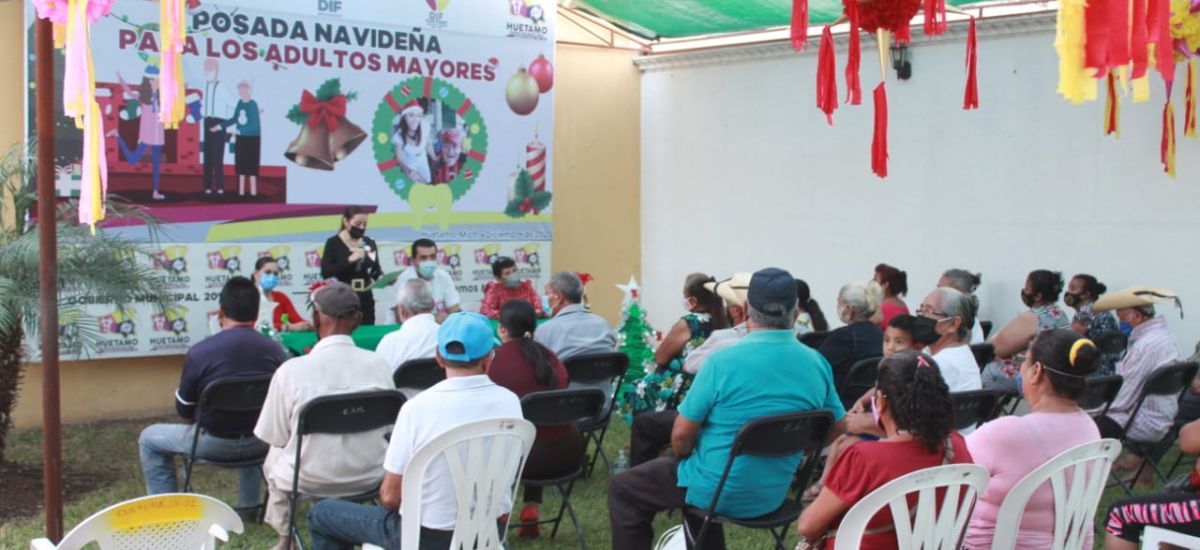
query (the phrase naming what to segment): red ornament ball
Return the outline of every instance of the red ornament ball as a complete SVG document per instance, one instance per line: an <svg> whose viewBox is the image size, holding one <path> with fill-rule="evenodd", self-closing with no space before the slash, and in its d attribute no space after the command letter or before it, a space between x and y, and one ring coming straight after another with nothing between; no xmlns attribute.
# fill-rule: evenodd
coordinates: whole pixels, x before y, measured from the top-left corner
<svg viewBox="0 0 1200 550"><path fill-rule="evenodd" d="M534 78L538 85L540 93L546 93L553 87L553 67L550 61L540 54L539 57L530 64L527 72Z"/></svg>
<svg viewBox="0 0 1200 550"><path fill-rule="evenodd" d="M859 22L859 26L862 30L873 33L880 28L896 33L908 25L911 20L920 9L922 4L921 0L871 0L867 1L851 0L842 0L844 6L849 2L857 2L857 11Z"/></svg>

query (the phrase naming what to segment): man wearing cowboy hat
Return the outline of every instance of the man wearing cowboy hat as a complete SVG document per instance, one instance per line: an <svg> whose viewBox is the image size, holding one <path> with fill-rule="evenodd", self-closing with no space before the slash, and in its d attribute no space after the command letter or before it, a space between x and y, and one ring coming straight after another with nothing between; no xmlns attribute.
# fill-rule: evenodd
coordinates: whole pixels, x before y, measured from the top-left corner
<svg viewBox="0 0 1200 550"><path fill-rule="evenodd" d="M724 301L726 312L733 326L712 332L702 345L690 352L684 362L683 371L695 375L711 353L737 343L747 334L746 321L746 296L751 274L747 272L740 272L722 281L705 283L705 288L721 297ZM631 467L658 457L670 441L672 428L678 413L673 409L639 414L633 418L630 437Z"/></svg>
<svg viewBox="0 0 1200 550"><path fill-rule="evenodd" d="M1116 372L1124 378L1123 385L1105 416L1095 418L1103 437L1119 438L1123 435L1139 441L1158 441L1167 433L1177 412L1178 404L1173 396L1147 396L1128 432L1123 434L1122 429L1137 405L1137 399L1147 381L1161 367L1179 361L1181 357L1177 340L1163 317L1155 315L1154 303L1173 301L1179 305L1179 298L1169 290L1138 285L1104 296L1095 302L1093 311L1102 312L1114 310L1121 323L1132 328L1125 357L1117 364Z"/></svg>

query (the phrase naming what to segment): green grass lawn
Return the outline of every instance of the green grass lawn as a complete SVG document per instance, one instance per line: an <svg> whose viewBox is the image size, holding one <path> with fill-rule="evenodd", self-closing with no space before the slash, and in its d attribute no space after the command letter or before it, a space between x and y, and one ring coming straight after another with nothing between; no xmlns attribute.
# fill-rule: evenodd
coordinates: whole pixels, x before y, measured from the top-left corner
<svg viewBox="0 0 1200 550"><path fill-rule="evenodd" d="M67 425L63 432L64 464L69 471L100 473L116 481L68 503L65 512L66 530L107 505L145 494L139 466L136 439L146 420ZM598 468L593 477L578 484L572 501L583 524L588 546L598 549L611 547L606 502L606 490L609 473ZM43 521L39 511L31 511L30 517L0 525L0 549L27 549L30 539L43 535ZM196 469L195 490L232 502L236 499L236 476L230 471L201 466ZM10 444L10 458L16 462L37 466L41 463L41 430L16 431ZM545 531L539 540L512 538L512 547L529 549L574 548L578 546L573 529L567 519L556 539L549 539ZM277 539L272 529L260 524L253 524L241 535L234 535L226 548L263 549L273 545ZM772 548L769 533L732 527L727 530L728 547L734 549ZM615 456L618 449L627 445L629 430L623 421L615 420L606 439L605 447L610 456ZM1118 487L1106 492L1097 513L1097 526L1101 525L1107 504L1124 496ZM670 515L661 514L656 523L657 533L680 521L678 513ZM542 513L544 517L557 507L559 499L548 490ZM1168 466L1174 461L1177 451L1172 451L1163 461ZM797 537L791 533L787 547L793 547ZM1103 539L1097 536L1097 548Z"/></svg>

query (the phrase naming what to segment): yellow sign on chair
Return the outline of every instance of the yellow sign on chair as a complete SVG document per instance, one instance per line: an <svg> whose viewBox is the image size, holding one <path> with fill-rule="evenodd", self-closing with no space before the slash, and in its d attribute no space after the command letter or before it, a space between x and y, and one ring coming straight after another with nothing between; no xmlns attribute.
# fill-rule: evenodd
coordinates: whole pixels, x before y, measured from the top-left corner
<svg viewBox="0 0 1200 550"><path fill-rule="evenodd" d="M139 528L146 525L198 520L203 516L204 502L192 495L168 495L159 498L132 502L109 511L108 518L112 531L121 531Z"/></svg>

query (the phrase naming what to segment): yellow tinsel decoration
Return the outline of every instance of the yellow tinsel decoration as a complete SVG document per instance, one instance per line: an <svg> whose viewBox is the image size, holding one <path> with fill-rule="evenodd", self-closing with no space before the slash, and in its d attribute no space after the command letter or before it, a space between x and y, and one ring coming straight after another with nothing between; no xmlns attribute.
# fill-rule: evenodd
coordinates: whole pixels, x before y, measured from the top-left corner
<svg viewBox="0 0 1200 550"><path fill-rule="evenodd" d="M1057 91L1069 101L1076 104L1097 99L1097 84L1090 70L1084 67L1085 18L1084 14L1085 0L1063 0L1059 9L1056 26L1055 47L1059 55L1059 82Z"/></svg>

